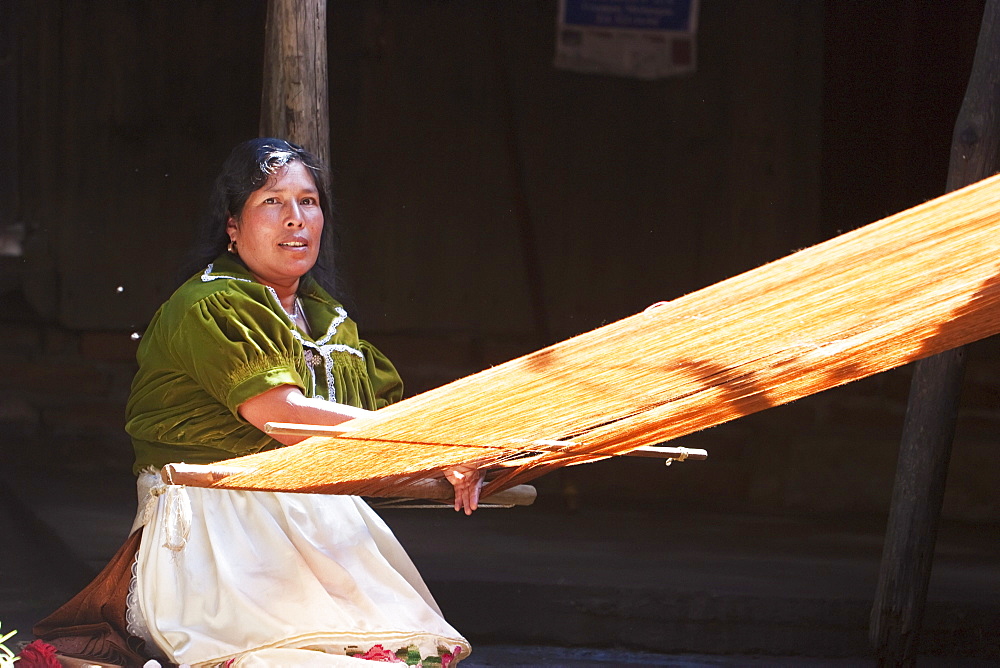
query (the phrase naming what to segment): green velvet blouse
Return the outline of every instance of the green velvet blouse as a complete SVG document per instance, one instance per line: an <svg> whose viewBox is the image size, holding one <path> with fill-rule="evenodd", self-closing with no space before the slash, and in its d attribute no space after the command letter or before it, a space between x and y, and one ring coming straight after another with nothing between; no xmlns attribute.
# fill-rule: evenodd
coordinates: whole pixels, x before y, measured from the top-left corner
<svg viewBox="0 0 1000 668"><path fill-rule="evenodd" d="M358 338L357 328L341 305L308 276L300 281L299 297L313 336L297 329L280 305L274 290L255 281L244 266L225 253L206 269L183 284L155 314L142 339L137 355L138 365L126 411L126 431L130 434L136 454L135 471L176 462L209 463L282 446L239 416L238 407L247 400L279 385L295 385L307 395L375 411L402 398L402 382L391 362L372 345Z"/></svg>

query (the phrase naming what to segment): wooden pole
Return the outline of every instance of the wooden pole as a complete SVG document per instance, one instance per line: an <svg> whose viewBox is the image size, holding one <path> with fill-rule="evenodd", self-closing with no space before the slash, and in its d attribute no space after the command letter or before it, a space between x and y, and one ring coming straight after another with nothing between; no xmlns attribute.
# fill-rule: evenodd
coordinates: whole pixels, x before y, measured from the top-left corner
<svg viewBox="0 0 1000 668"><path fill-rule="evenodd" d="M326 0L269 0L266 19L263 84L260 129L261 136L275 136L302 145L316 155L325 163L329 164L329 117L326 24Z"/></svg>
<svg viewBox="0 0 1000 668"><path fill-rule="evenodd" d="M870 622L870 638L880 666L915 666L917 644L925 606L939 519L958 408L965 357L964 348L959 348L916 362L909 398L879 576Z"/></svg>
<svg viewBox="0 0 1000 668"><path fill-rule="evenodd" d="M959 348L919 361L914 368L877 588L870 621L870 639L880 666L913 666L916 662L917 646L923 616L958 409L965 361L965 348ZM1000 135L997 131L997 117L1000 106L1000 0L987 0L970 80L954 131L946 191L958 189L994 174L1000 164Z"/></svg>

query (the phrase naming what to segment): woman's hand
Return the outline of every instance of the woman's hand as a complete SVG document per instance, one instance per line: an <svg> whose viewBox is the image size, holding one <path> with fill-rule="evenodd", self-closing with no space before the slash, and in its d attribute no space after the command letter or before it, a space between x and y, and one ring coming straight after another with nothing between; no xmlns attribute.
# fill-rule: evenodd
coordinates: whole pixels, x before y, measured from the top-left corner
<svg viewBox="0 0 1000 668"><path fill-rule="evenodd" d="M478 506L483 479L482 472L472 465L460 465L445 471L445 478L453 485L455 494L454 507L456 511L464 511L466 515L470 515Z"/></svg>

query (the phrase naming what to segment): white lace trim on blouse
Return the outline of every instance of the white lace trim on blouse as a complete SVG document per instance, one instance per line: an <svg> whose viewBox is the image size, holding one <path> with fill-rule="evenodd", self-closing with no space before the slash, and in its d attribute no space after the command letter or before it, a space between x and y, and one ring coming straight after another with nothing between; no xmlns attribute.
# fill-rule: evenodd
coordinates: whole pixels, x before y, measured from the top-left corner
<svg viewBox="0 0 1000 668"><path fill-rule="evenodd" d="M363 360L364 356L363 352L347 344L330 344L329 342L336 334L339 327L348 317L347 313L340 305L334 308L336 315L323 336L314 341L303 337L286 311L282 308L276 292L271 286L265 286L274 300L274 312L285 320L292 334L301 344L305 354L306 365L312 378L313 387L316 388L316 376L315 367L319 365L316 355L321 358L328 392L327 400L336 402L336 391L334 379L334 353L345 353L353 355ZM214 269L214 263L208 265L200 278L204 282L220 279L225 279L251 283L256 281L239 277L212 273Z"/></svg>

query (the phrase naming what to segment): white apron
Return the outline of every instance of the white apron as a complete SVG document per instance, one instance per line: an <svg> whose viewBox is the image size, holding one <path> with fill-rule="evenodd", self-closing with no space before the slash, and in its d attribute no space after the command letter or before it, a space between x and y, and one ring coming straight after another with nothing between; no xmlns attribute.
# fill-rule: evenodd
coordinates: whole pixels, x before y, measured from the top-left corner
<svg viewBox="0 0 1000 668"><path fill-rule="evenodd" d="M170 662L207 668L232 660L229 666L332 666L361 665L351 654L364 654L377 645L391 652L410 650L423 658L452 653L451 667L471 652L468 642L446 622L410 559L385 523L359 497L327 495L238 491L162 485L157 473L145 472L139 478L140 507L135 526L144 526L128 602L129 631L152 642Z"/></svg>

